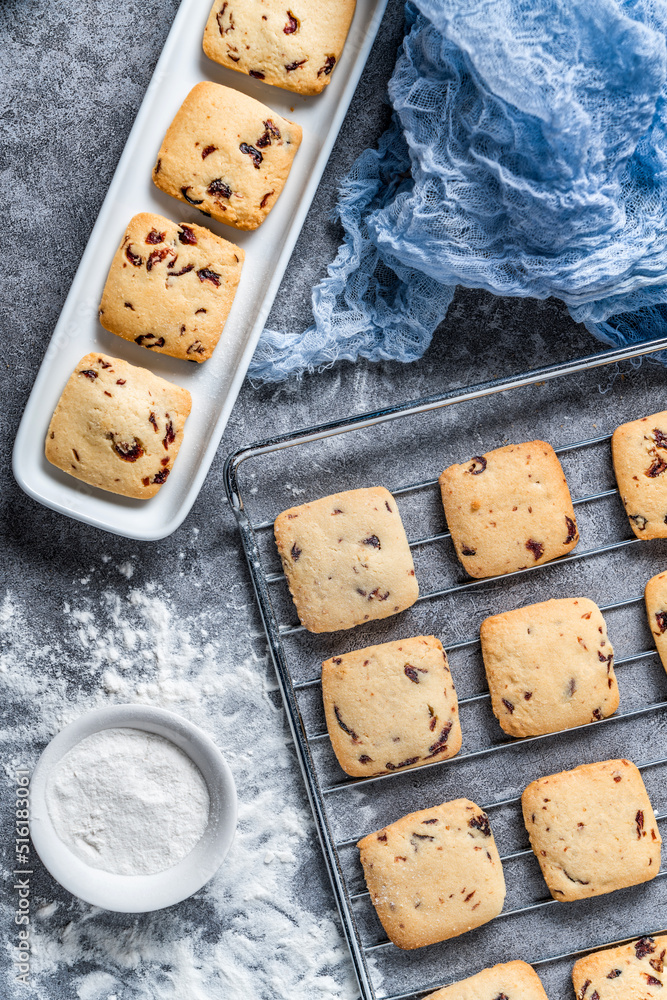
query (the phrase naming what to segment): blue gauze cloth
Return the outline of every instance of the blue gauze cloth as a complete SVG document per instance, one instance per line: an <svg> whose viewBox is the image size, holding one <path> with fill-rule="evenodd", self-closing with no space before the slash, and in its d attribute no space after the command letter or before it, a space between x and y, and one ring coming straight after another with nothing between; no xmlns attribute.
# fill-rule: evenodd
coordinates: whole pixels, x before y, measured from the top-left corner
<svg viewBox="0 0 667 1000"><path fill-rule="evenodd" d="M407 31L389 87L394 117L377 150L363 153L341 186L338 209L345 239L325 278L313 290L314 325L299 335L264 331L248 374L256 381L275 381L346 358L414 360L423 355L459 284L505 296L559 297L574 318L605 342L622 344L667 334L667 0L416 0L407 6Z"/></svg>

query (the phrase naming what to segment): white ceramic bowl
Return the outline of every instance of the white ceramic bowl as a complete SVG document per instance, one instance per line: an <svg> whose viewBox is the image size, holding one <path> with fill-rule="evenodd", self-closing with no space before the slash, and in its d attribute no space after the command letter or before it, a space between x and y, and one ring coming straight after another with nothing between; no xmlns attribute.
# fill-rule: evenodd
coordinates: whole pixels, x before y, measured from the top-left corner
<svg viewBox="0 0 667 1000"><path fill-rule="evenodd" d="M231 772L221 752L203 731L180 716L160 708L128 704L93 710L64 728L48 745L42 754L33 773L30 788L31 807L30 830L33 844L43 863L56 880L69 891L85 901L108 910L120 912L145 912L170 906L195 893L214 875L229 851L235 832L237 816L236 790ZM72 852L59 838L50 819L46 803L46 786L51 771L74 746L92 734L111 728L130 728L156 734L172 742L184 752L198 767L207 785L210 799L210 810L208 824L201 838L189 854L176 865L157 874L128 876L110 873L89 866Z"/></svg>

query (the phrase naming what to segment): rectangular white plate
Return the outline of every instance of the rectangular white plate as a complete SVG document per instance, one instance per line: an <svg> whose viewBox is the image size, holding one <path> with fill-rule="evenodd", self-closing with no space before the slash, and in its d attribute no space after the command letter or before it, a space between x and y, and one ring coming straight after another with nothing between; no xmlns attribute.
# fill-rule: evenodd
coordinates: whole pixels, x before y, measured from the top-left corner
<svg viewBox="0 0 667 1000"><path fill-rule="evenodd" d="M377 33L387 0L359 0L342 57L322 95L305 98L219 66L204 55L200 44L212 0L183 0L134 124L55 329L20 424L13 452L13 472L22 490L45 505L87 523L130 538L153 541L171 534L187 515L208 472L288 262ZM236 298L219 344L211 359L200 366L150 352L103 329L98 320L98 308L109 265L132 215L151 211L180 222L197 222L243 247L246 258ZM82 355L99 350L150 370L187 388L193 396L192 412L172 475L154 499L143 501L121 497L87 486L50 465L44 457L44 443L50 419L67 380ZM303 127L303 140L282 194L261 229L245 234L218 223L157 190L150 176L164 134L187 93L201 79L210 79L251 95Z"/></svg>

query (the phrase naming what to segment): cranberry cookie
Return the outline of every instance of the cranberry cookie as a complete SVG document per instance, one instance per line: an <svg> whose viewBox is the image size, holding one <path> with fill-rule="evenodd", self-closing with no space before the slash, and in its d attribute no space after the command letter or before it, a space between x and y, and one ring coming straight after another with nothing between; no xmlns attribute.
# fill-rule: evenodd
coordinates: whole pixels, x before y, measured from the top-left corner
<svg viewBox="0 0 667 1000"><path fill-rule="evenodd" d="M657 650L664 668L667 670L667 571L653 577L647 584L645 590L645 600L649 626L651 630Z"/></svg>
<svg viewBox="0 0 667 1000"><path fill-rule="evenodd" d="M576 546L579 537L569 490L559 460L550 444L539 440L500 448L444 470L439 479L446 519L457 554L467 572L473 577L479 578L505 574L552 560L568 552Z"/></svg>
<svg viewBox="0 0 667 1000"><path fill-rule="evenodd" d="M185 100L170 126L160 149L153 172L153 182L164 192L239 230L255 230L270 212L284 186L302 137L302 129L252 98L229 88L211 82L202 82L195 86Z"/></svg>
<svg viewBox="0 0 667 1000"><path fill-rule="evenodd" d="M283 511L275 521L275 539L300 622L310 631L318 633L346 629L370 620L388 617L410 607L417 599L419 593L411 553L395 500L387 490L379 486L339 493Z"/></svg>
<svg viewBox="0 0 667 1000"><path fill-rule="evenodd" d="M219 340L232 305L240 277L244 253L239 247L194 224L176 224L159 215L143 213L133 217L112 262L100 305L100 322L110 332L157 352L190 361L203 362L209 358Z"/></svg>
<svg viewBox="0 0 667 1000"><path fill-rule="evenodd" d="M480 633L483 658L492 699L492 707L502 729L511 736L520 737L554 732L578 726L613 715L619 705L619 694L613 667L613 649L607 637L606 626L600 610L594 602L585 598L568 598L548 601L489 617L482 623Z"/></svg>
<svg viewBox="0 0 667 1000"><path fill-rule="evenodd" d="M322 665L322 690L327 725L333 749L343 770L352 776L365 776L412 767L452 757L460 750L462 740L457 698L446 655L439 640L432 636L420 636L368 647L328 659Z"/></svg>
<svg viewBox="0 0 667 1000"><path fill-rule="evenodd" d="M539 978L532 967L523 961L513 961L488 968L471 977L428 995L424 1000L499 1000L503 997L507 1000L549 1000Z"/></svg>
<svg viewBox="0 0 667 1000"><path fill-rule="evenodd" d="M653 1000L662 996L667 982L665 971L665 958L667 954L667 936L645 937L625 945L593 953L575 962L572 973L573 984L577 1000L622 1000Z"/></svg>
<svg viewBox="0 0 667 1000"><path fill-rule="evenodd" d="M634 533L639 539L667 538L667 449L667 410L619 426L612 435L612 455L615 474L620 495Z"/></svg>
<svg viewBox="0 0 667 1000"><path fill-rule="evenodd" d="M333 70L339 60L355 10L355 0L289 0L288 5L282 0L215 0L204 33L203 46L205 53L216 62L270 84L305 95L318 94L329 84Z"/></svg>
<svg viewBox="0 0 667 1000"><path fill-rule="evenodd" d="M155 375L149 371L100 353L91 353L82 358L66 385L50 423L45 450L47 460L66 473L92 486L121 495L141 499L153 497L168 478L182 442L185 422L191 410L191 397L188 391Z"/></svg>
<svg viewBox="0 0 667 1000"><path fill-rule="evenodd" d="M402 949L413 949L458 936L493 919L502 911L506 891L502 867L486 813L468 799L459 799L405 816L396 822L362 839L358 845L370 896L384 929L393 943Z"/></svg>
<svg viewBox="0 0 667 1000"><path fill-rule="evenodd" d="M600 895L650 880L659 873L661 858L661 839L651 804L639 770L629 761L622 759L589 764L531 782L522 795L524 821L535 853L552 896L557 900L570 901Z"/></svg>

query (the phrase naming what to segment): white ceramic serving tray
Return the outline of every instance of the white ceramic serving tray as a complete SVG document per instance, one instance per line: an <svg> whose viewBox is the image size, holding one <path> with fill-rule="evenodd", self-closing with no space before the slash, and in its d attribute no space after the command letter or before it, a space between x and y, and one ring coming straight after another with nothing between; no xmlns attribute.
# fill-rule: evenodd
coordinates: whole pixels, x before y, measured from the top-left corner
<svg viewBox="0 0 667 1000"><path fill-rule="evenodd" d="M216 65L203 54L201 42L212 0L183 0L175 19L91 235L30 396L18 431L13 454L13 472L23 490L44 505L105 530L138 540L155 540L171 534L188 514L209 469L288 262L377 33L387 0L359 0L342 57L322 95L304 98ZM200 366L153 353L104 330L98 320L98 308L109 265L132 215L144 211L159 213L178 222L197 222L244 247L246 258L237 294L220 342L212 358ZM155 498L145 501L124 498L87 486L50 465L44 457L44 443L50 419L67 379L82 356L98 350L144 367L187 388L193 396L192 412L187 422L184 441L170 478ZM214 221L156 189L150 175L164 134L187 93L197 82L207 79L232 87L261 101L303 126L303 140L284 189L267 220L255 232L243 233Z"/></svg>

